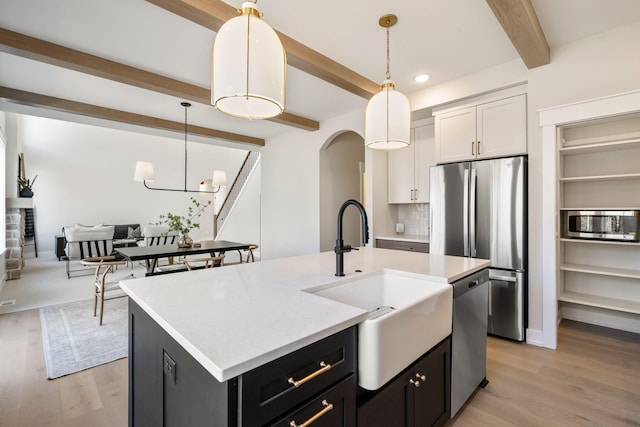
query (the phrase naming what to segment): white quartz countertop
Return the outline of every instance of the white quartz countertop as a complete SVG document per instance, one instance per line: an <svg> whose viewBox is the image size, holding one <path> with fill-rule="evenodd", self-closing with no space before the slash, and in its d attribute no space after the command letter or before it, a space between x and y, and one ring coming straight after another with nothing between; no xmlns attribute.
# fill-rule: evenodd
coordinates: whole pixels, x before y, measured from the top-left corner
<svg viewBox="0 0 640 427"><path fill-rule="evenodd" d="M367 313L363 310L314 295L304 290L387 269L404 271L421 275L427 280L450 283L490 265L486 260L369 248L344 254L345 277L335 277L335 253L329 252L200 270L121 281L124 291L219 381L225 381L361 322L367 318Z"/></svg>
<svg viewBox="0 0 640 427"><path fill-rule="evenodd" d="M376 236L376 239L384 240L403 241L408 242L429 243L429 237L424 235L416 235L400 234L390 236Z"/></svg>

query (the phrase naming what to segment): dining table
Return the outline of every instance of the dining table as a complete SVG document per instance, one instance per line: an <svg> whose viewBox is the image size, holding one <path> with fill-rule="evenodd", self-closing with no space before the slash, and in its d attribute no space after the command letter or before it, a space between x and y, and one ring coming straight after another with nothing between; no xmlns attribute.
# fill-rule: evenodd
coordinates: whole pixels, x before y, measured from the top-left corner
<svg viewBox="0 0 640 427"><path fill-rule="evenodd" d="M186 256L202 254L208 254L212 256L217 256L229 251L250 249L251 244L222 240L204 240L206 241L196 242L189 248L178 247L177 243L165 245L157 245L113 248L115 251L128 261L138 261L145 260L146 272L145 276L149 276L167 273L155 271L158 264L158 259L163 258L181 258Z"/></svg>

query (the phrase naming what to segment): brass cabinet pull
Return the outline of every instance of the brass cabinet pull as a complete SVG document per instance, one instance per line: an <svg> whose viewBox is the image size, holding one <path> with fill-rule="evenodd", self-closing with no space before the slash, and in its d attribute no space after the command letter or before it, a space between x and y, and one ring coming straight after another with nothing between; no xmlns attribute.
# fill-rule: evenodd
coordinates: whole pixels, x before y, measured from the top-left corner
<svg viewBox="0 0 640 427"><path fill-rule="evenodd" d="M471 143L471 149L472 153L470 154L475 155L475 143L473 140Z"/></svg>
<svg viewBox="0 0 640 427"><path fill-rule="evenodd" d="M323 399L322 404L324 408L306 421L301 424L297 424L294 419L290 423L290 427L306 427L308 426L321 417L333 409L333 404L329 403Z"/></svg>
<svg viewBox="0 0 640 427"><path fill-rule="evenodd" d="M420 381L415 380L411 379L410 378L409 383L413 384L416 388L420 387Z"/></svg>
<svg viewBox="0 0 640 427"><path fill-rule="evenodd" d="M415 376L417 378L424 382L425 382L427 378L426 377L425 375L418 373L416 373Z"/></svg>
<svg viewBox="0 0 640 427"><path fill-rule="evenodd" d="M479 141L477 141L477 154L480 155L481 155L480 144L482 143Z"/></svg>
<svg viewBox="0 0 640 427"><path fill-rule="evenodd" d="M329 364L326 364L323 360L320 363L320 369L310 374L302 379L297 381L292 377L289 378L288 381L291 384L296 388L312 379L321 374L331 369L333 367Z"/></svg>

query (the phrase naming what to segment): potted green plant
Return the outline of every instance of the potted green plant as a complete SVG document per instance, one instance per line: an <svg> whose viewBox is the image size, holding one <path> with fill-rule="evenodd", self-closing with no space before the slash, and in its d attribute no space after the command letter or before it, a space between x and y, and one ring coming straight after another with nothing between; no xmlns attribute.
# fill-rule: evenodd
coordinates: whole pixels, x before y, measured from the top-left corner
<svg viewBox="0 0 640 427"><path fill-rule="evenodd" d="M189 236L189 234L193 229L200 228L200 224L194 221L202 215L204 210L213 202L201 203L191 196L191 204L188 208L188 213L184 216L171 213L163 214L160 215L160 220L155 224L158 225L167 224L170 231L177 231L180 236L178 243L178 247L192 247L193 241Z"/></svg>
<svg viewBox="0 0 640 427"><path fill-rule="evenodd" d="M33 193L32 188L37 178L37 174L33 179L33 180L21 178L19 177L17 180L18 183L20 188L19 195L20 197L24 197L28 198L33 197Z"/></svg>

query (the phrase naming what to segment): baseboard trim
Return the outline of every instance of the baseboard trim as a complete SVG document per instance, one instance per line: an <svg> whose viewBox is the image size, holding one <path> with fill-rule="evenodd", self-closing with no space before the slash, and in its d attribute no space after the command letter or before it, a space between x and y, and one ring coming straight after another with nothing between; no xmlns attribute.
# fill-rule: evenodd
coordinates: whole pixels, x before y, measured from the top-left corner
<svg viewBox="0 0 640 427"><path fill-rule="evenodd" d="M531 329L528 328L526 331L526 343L532 345L542 347L544 346L544 338L543 333L541 330Z"/></svg>

